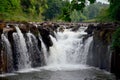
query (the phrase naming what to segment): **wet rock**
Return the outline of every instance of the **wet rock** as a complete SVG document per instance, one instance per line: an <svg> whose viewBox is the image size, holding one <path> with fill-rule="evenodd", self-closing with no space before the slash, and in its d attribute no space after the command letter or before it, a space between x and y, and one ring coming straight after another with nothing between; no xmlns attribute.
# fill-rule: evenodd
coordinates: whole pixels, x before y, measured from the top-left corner
<svg viewBox="0 0 120 80"><path fill-rule="evenodd" d="M40 36L41 34L42 39L46 46L49 51L49 47L53 45L53 43L50 37L50 32L48 28L44 28L40 27L38 29L40 32Z"/></svg>
<svg viewBox="0 0 120 80"><path fill-rule="evenodd" d="M26 33L29 32L29 26L26 22L26 24L19 24L18 26L20 29L22 33Z"/></svg>
<svg viewBox="0 0 120 80"><path fill-rule="evenodd" d="M6 73L7 71L7 54L5 52L4 48L2 47L0 54L0 73Z"/></svg>
<svg viewBox="0 0 120 80"><path fill-rule="evenodd" d="M37 37L39 33L39 31L37 27L38 26L36 26L32 24L29 25L30 31L32 33Z"/></svg>
<svg viewBox="0 0 120 80"><path fill-rule="evenodd" d="M111 72L115 74L117 76L118 80L120 79L120 49L119 49L114 52L112 52L111 65Z"/></svg>
<svg viewBox="0 0 120 80"><path fill-rule="evenodd" d="M54 25L53 30L57 32L57 28L61 26L60 25L56 23L54 23Z"/></svg>
<svg viewBox="0 0 120 80"><path fill-rule="evenodd" d="M72 31L76 31L80 29L79 28L82 26L80 25L74 25L76 26L72 26Z"/></svg>
<svg viewBox="0 0 120 80"><path fill-rule="evenodd" d="M84 31L86 32L90 35L91 35L96 27L92 24L89 24L87 29Z"/></svg>
<svg viewBox="0 0 120 80"><path fill-rule="evenodd" d="M6 24L2 21L0 21L0 73L8 72L7 71L7 65L6 60L7 62L6 57L5 53L4 55L4 50L1 39L1 35L3 32L4 27L5 29Z"/></svg>
<svg viewBox="0 0 120 80"><path fill-rule="evenodd" d="M3 28L7 27L5 26L7 25L3 22L1 22L0 25L0 36L3 32Z"/></svg>
<svg viewBox="0 0 120 80"><path fill-rule="evenodd" d="M56 29L60 26L58 24L49 22L43 22L45 23L41 23L38 27L38 29L43 40L43 41L45 44L48 50L49 50L49 47L53 45L53 43L50 37L50 35L54 37L56 37L54 33L55 32L58 30Z"/></svg>
<svg viewBox="0 0 120 80"><path fill-rule="evenodd" d="M102 23L98 24L95 28L91 25L87 32L89 33L87 34L91 34L93 30L94 34L93 32L93 43L92 41L91 46L89 50L88 59L88 64L93 66L98 67L101 69L104 69L109 71L110 69L110 55L111 57L110 53L111 55L110 47L112 40L112 36L117 27L114 23Z"/></svg>
<svg viewBox="0 0 120 80"><path fill-rule="evenodd" d="M60 28L59 26L59 31L62 32L64 32L65 29L62 25Z"/></svg>

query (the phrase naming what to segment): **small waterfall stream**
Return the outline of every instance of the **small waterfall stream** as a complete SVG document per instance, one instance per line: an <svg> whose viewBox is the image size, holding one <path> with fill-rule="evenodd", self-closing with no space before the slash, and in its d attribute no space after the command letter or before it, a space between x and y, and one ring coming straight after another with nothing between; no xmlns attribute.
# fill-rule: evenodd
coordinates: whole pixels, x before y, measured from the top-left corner
<svg viewBox="0 0 120 80"><path fill-rule="evenodd" d="M44 54L44 59L46 65L48 61L48 52L44 43L42 39L40 33L39 35L39 39L41 42L41 44L42 50Z"/></svg>
<svg viewBox="0 0 120 80"><path fill-rule="evenodd" d="M16 51L18 60L18 69L30 68L31 66L31 62L29 58L28 52L26 44L25 39L22 33L18 27L16 25L15 29L16 28L17 33L13 33L13 37L15 44L16 49L15 47Z"/></svg>
<svg viewBox="0 0 120 80"><path fill-rule="evenodd" d="M29 32L30 33L26 33L27 37L27 41L26 44L27 42L27 47L30 59L32 67L37 67L41 66L41 58L40 60L41 56L40 58L41 54L40 49L38 47L38 42L36 38L33 34Z"/></svg>
<svg viewBox="0 0 120 80"><path fill-rule="evenodd" d="M14 71L13 63L12 50L11 45L8 39L5 35L6 34L2 34L1 36L5 49L5 50L7 54L6 53L7 57L7 66L8 64L7 68L7 72L11 72Z"/></svg>

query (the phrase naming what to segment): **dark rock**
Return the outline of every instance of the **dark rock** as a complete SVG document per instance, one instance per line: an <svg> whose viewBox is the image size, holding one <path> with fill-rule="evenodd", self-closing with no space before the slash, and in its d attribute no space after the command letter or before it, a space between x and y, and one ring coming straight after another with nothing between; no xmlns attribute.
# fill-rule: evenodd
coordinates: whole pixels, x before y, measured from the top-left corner
<svg viewBox="0 0 120 80"><path fill-rule="evenodd" d="M92 30L94 30L93 37L93 42L91 44L88 56L88 64L93 66L98 67L101 69L110 70L110 58L111 54L110 56L111 50L110 52L110 47L112 40L112 36L116 28L112 22L112 24L110 23L102 23L98 24L95 28L94 26L93 29L91 24L90 29L88 29L88 34L91 34L92 32Z"/></svg>
<svg viewBox="0 0 120 80"><path fill-rule="evenodd" d="M60 26L58 24L49 22L43 22L45 23L41 23L39 27L38 25L38 29L43 40L43 41L45 44L48 50L49 50L49 47L53 45L53 43L50 37L50 35L54 37L56 37L54 33L54 31L57 31L57 28Z"/></svg>
<svg viewBox="0 0 120 80"><path fill-rule="evenodd" d="M82 27L80 25L76 25L72 27L72 31L76 31L80 29L78 28Z"/></svg>
<svg viewBox="0 0 120 80"><path fill-rule="evenodd" d="M19 24L18 26L20 29L22 33L26 33L29 32L29 28L28 24Z"/></svg>
<svg viewBox="0 0 120 80"><path fill-rule="evenodd" d="M29 26L31 34L32 33L37 37L39 33L39 31L37 27L35 25L31 24Z"/></svg>
<svg viewBox="0 0 120 80"><path fill-rule="evenodd" d="M59 26L59 31L62 32L64 32L64 28L65 29L62 25L60 28Z"/></svg>
<svg viewBox="0 0 120 80"><path fill-rule="evenodd" d="M1 39L1 34L3 33L3 29L7 26L6 25L2 20L0 23L0 73L4 73L7 72L7 57L5 53L5 49L4 51L3 45Z"/></svg>
<svg viewBox="0 0 120 80"><path fill-rule="evenodd" d="M89 35L92 34L96 27L92 24L89 24L87 29L84 31L87 32Z"/></svg>
<svg viewBox="0 0 120 80"><path fill-rule="evenodd" d="M3 28L7 27L6 26L6 24L4 23L0 23L0 36L3 32Z"/></svg>
<svg viewBox="0 0 120 80"><path fill-rule="evenodd" d="M111 64L111 72L115 74L117 77L118 78L120 79L120 49L116 50L116 51L112 53Z"/></svg>
<svg viewBox="0 0 120 80"><path fill-rule="evenodd" d="M7 53L6 55L3 45L2 48L0 52L0 73L6 73L7 71Z"/></svg>
<svg viewBox="0 0 120 80"><path fill-rule="evenodd" d="M39 30L44 43L45 43L46 46L49 51L49 47L53 45L53 43L49 35L50 35L50 32L48 28L44 28L40 27L37 29Z"/></svg>

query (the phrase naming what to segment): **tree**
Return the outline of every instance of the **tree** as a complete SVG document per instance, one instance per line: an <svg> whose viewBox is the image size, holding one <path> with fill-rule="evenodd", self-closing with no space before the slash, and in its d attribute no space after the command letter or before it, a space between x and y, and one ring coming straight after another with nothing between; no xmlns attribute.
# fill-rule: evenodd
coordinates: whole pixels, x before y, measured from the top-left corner
<svg viewBox="0 0 120 80"><path fill-rule="evenodd" d="M83 11L83 14L89 19L95 19L97 16L103 14L101 13L105 13L100 11L104 9L107 9L108 8L108 4L100 3L102 2L96 2L98 3L91 4L85 7ZM104 11L105 11L106 10L104 10Z"/></svg>
<svg viewBox="0 0 120 80"><path fill-rule="evenodd" d="M73 9L80 10L84 10L82 9L86 6L87 0L72 0L71 2L71 6L72 8L70 9L75 10ZM97 0L88 0L91 4L95 2Z"/></svg>
<svg viewBox="0 0 120 80"><path fill-rule="evenodd" d="M74 10L71 14L70 17L72 22L80 22L87 19L86 16L84 16L81 12L81 11Z"/></svg>
<svg viewBox="0 0 120 80"><path fill-rule="evenodd" d="M120 21L120 14L119 16L120 12L119 14L120 10L120 0L109 0L110 2L109 12L111 17L113 20L117 20Z"/></svg>
<svg viewBox="0 0 120 80"><path fill-rule="evenodd" d="M120 21L120 14L119 16L120 8L120 0L109 0L110 4L109 11L109 16L114 20ZM83 9L86 5L85 4L87 3L86 0L72 0L71 5L73 10L74 9L79 10L83 10ZM91 3L93 3L97 0L87 0Z"/></svg>
<svg viewBox="0 0 120 80"><path fill-rule="evenodd" d="M51 20L57 18L62 12L62 8L64 4L62 0L47 0L47 3L48 7L43 14L43 15L45 18L43 19L47 20Z"/></svg>
<svg viewBox="0 0 120 80"><path fill-rule="evenodd" d="M46 2L48 1L46 0L3 0L5 1L1 0L0 1L0 19L11 20L20 20L20 19L24 20L28 19L26 20L33 20L34 18L34 20L38 19L38 20L42 18L42 15L41 15L47 7Z"/></svg>
<svg viewBox="0 0 120 80"><path fill-rule="evenodd" d="M69 0L65 0L64 3L64 7L62 9L62 13L60 17L60 19L62 19L64 21L69 21L70 23L71 19L70 16L72 11L71 10L71 5Z"/></svg>
<svg viewBox="0 0 120 80"><path fill-rule="evenodd" d="M85 0L72 0L71 2L67 0L63 1L65 2L65 6L62 10L62 20L67 21L71 22L69 21L71 21L70 15L73 13L71 12L75 10L80 11L80 9L82 13L83 9L86 5L87 1ZM90 3L94 3L96 1L94 0L89 0ZM83 16L82 15L82 17L83 17Z"/></svg>

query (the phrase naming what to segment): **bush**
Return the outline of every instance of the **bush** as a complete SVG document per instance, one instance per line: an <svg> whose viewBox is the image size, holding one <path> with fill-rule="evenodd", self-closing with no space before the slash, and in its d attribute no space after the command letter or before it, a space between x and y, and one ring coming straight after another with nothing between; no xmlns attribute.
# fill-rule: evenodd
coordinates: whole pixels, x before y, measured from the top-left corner
<svg viewBox="0 0 120 80"><path fill-rule="evenodd" d="M120 49L120 27L114 32L112 40L112 49L115 50L115 51Z"/></svg>

